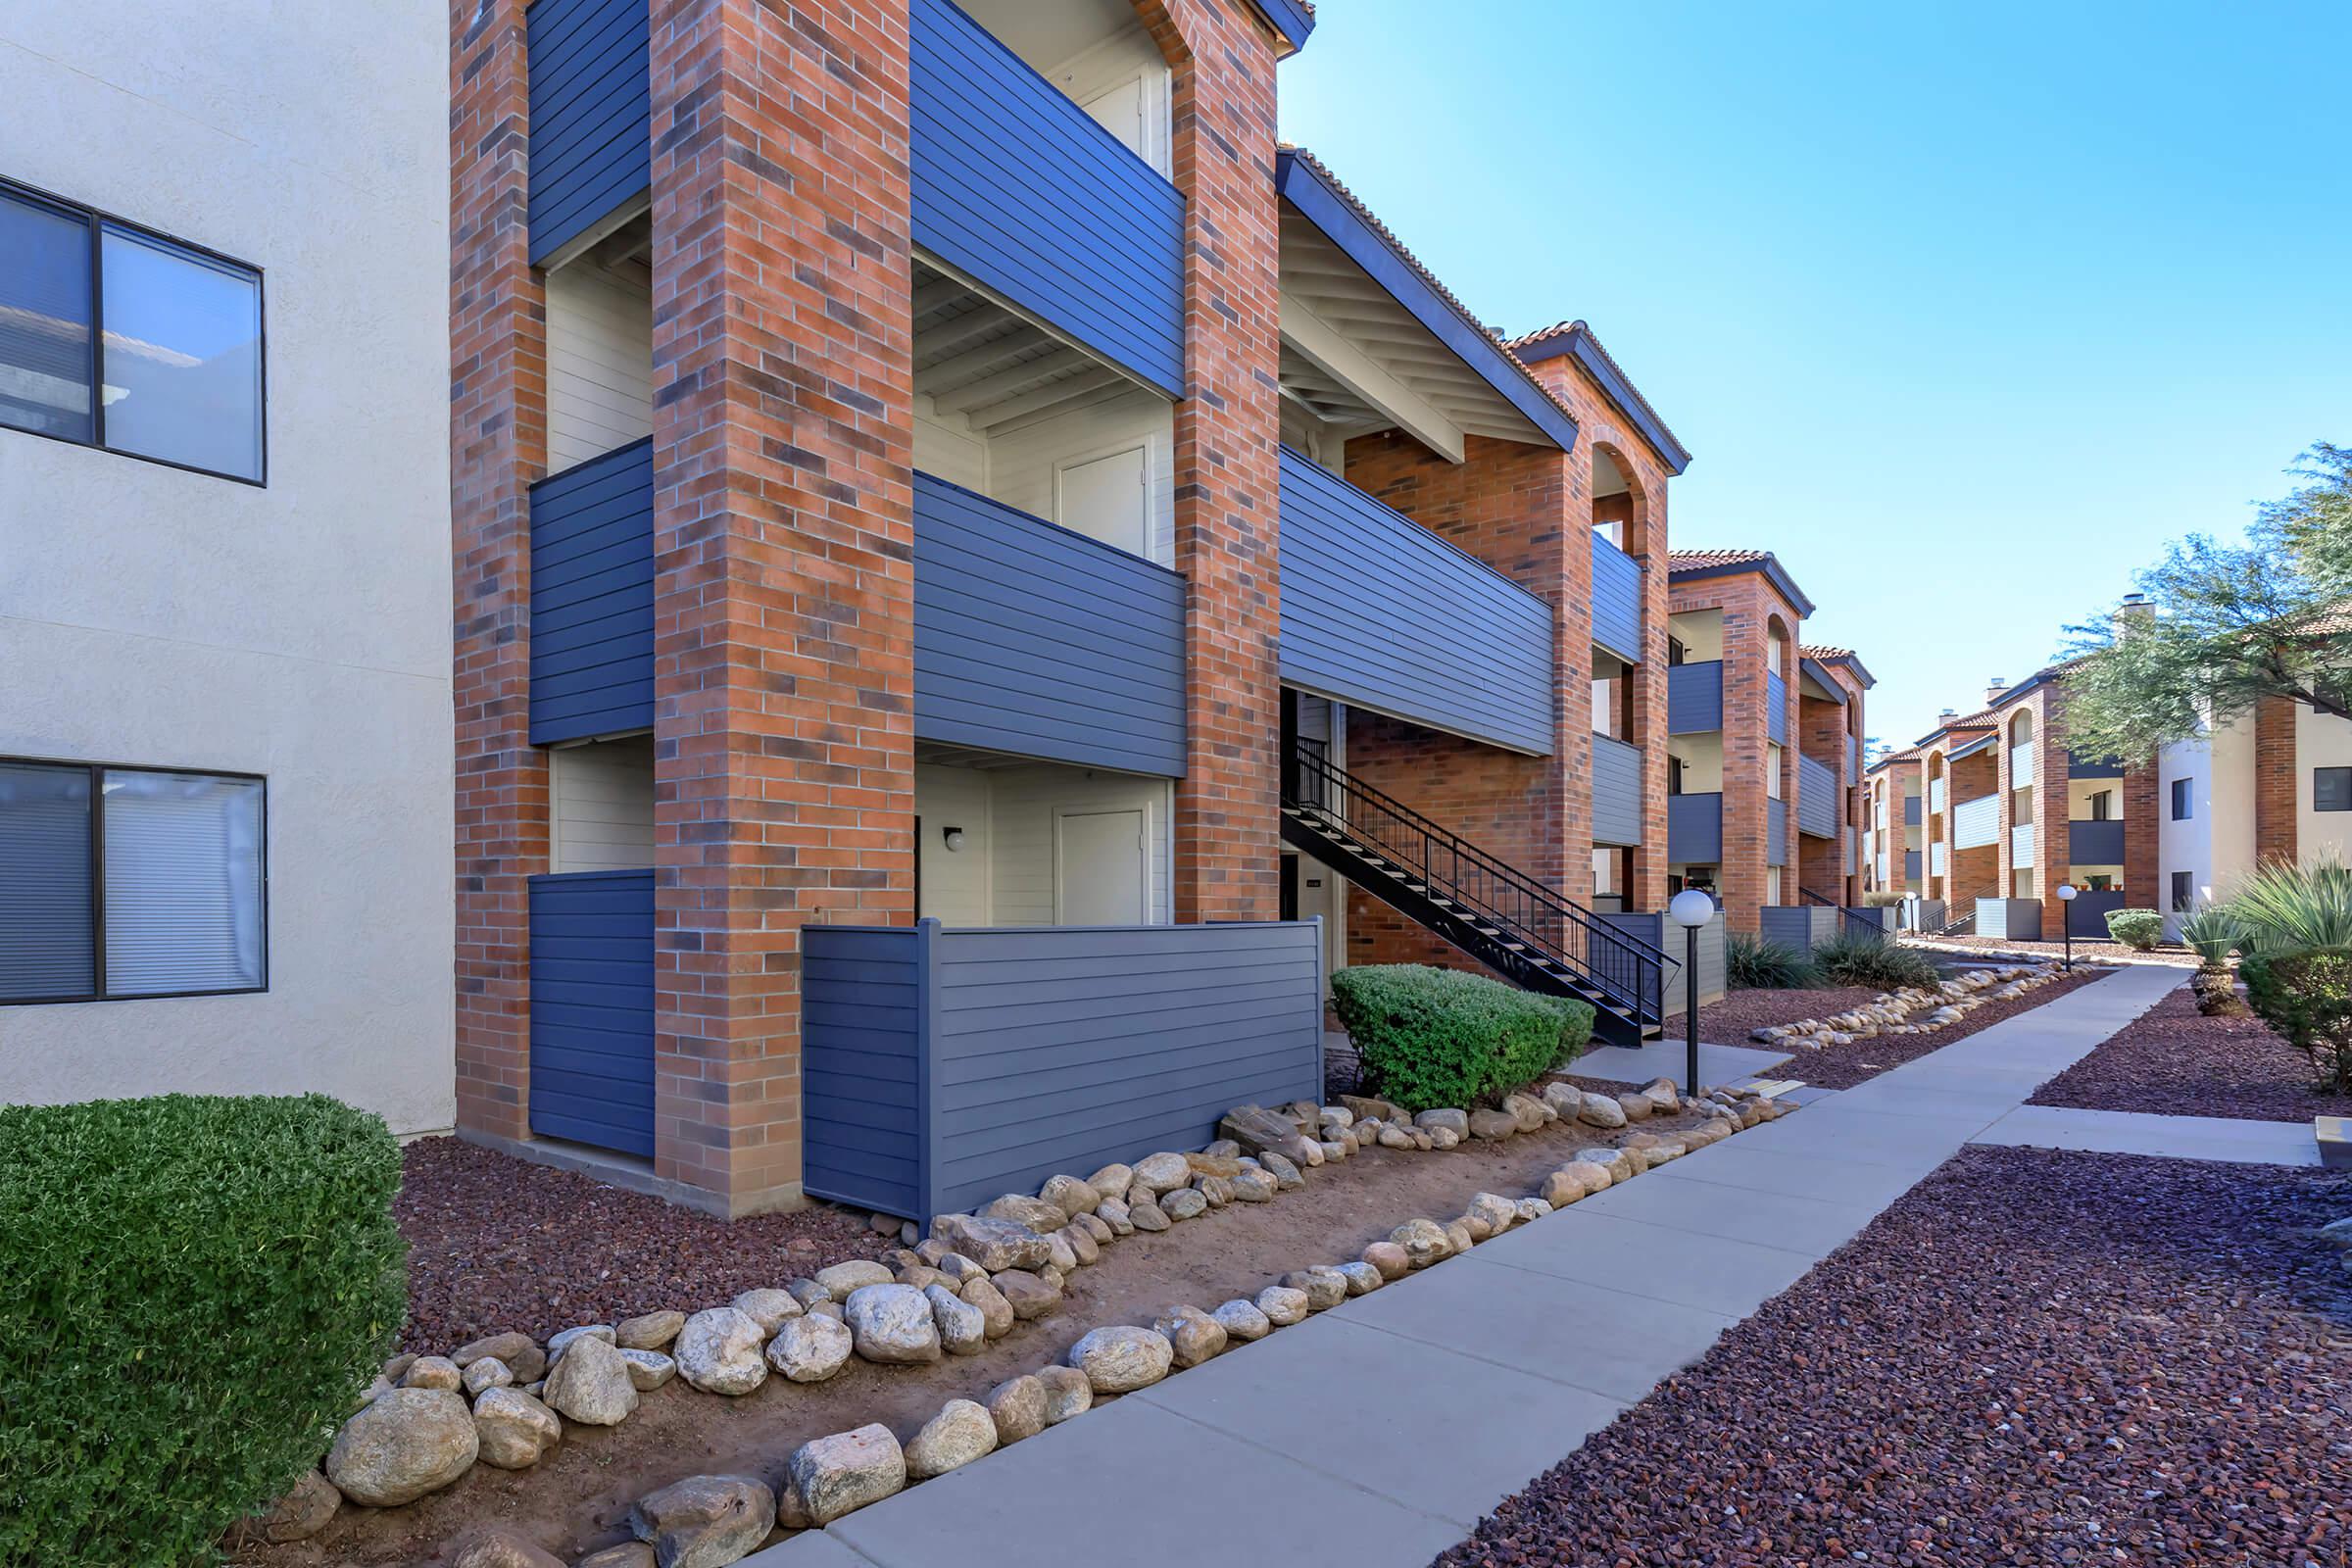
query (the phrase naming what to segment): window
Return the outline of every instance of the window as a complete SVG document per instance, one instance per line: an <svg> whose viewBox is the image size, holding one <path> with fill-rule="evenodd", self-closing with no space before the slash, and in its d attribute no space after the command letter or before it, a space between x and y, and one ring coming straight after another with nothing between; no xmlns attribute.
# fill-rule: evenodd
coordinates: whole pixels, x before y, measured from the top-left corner
<svg viewBox="0 0 2352 1568"><path fill-rule="evenodd" d="M2352 811L2352 766L2315 767L2313 777L2313 810L2318 811Z"/></svg>
<svg viewBox="0 0 2352 1568"><path fill-rule="evenodd" d="M2190 790L2192 781L2187 778L2180 778L2171 782L2171 820L2188 820L2191 814Z"/></svg>
<svg viewBox="0 0 2352 1568"><path fill-rule="evenodd" d="M1783 748L1776 744L1768 742L1766 747L1765 781L1767 797L1773 799L1781 799L1783 794Z"/></svg>
<svg viewBox="0 0 2352 1568"><path fill-rule="evenodd" d="M252 269L79 209L0 184L0 425L259 484L265 475L261 274Z"/></svg>
<svg viewBox="0 0 2352 1568"><path fill-rule="evenodd" d="M2114 819L2114 791L2101 791L2089 796L2089 819L2095 821L2105 821Z"/></svg>
<svg viewBox="0 0 2352 1568"><path fill-rule="evenodd" d="M153 769L10 760L0 762L0 1003L68 1002L266 990L265 784L260 778Z"/></svg>
<svg viewBox="0 0 2352 1568"><path fill-rule="evenodd" d="M2184 870L2172 872L2170 876L2171 908L2176 911L2187 911L2193 903L2193 872Z"/></svg>

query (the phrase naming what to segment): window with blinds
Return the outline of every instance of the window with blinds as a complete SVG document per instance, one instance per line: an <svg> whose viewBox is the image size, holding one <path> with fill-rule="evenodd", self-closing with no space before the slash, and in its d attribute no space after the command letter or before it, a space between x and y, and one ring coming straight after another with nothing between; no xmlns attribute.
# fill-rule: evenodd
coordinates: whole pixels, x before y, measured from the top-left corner
<svg viewBox="0 0 2352 1568"><path fill-rule="evenodd" d="M267 988L266 825L264 781L243 776L53 762L0 761L0 1003L63 1002L216 994Z"/></svg>

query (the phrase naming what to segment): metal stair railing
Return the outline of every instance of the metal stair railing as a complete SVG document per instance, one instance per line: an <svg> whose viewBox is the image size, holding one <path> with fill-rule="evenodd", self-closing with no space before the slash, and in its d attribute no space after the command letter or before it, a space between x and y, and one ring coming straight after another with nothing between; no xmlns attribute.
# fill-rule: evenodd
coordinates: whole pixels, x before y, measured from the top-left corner
<svg viewBox="0 0 2352 1568"><path fill-rule="evenodd" d="M1997 886L1982 889L1967 900L1967 912L1951 919L1936 932L1940 937L1974 933L1977 902L1981 899L1988 899L1997 896L1999 890Z"/></svg>
<svg viewBox="0 0 2352 1568"><path fill-rule="evenodd" d="M1800 901L1808 905L1833 907L1838 910L1840 918L1840 928L1846 935L1861 935L1884 941L1888 934L1885 927L1857 914L1849 907L1811 889L1799 885Z"/></svg>
<svg viewBox="0 0 2352 1568"><path fill-rule="evenodd" d="M1576 982L1592 989L1644 1027L1662 1023L1661 990L1666 955L1661 949L1599 920L1544 884L1329 762L1321 748L1302 742L1294 755L1285 804L1317 815L1319 831L1343 842L1363 845L1372 857L1396 865L1403 877L1459 907L1470 924L1492 926L1506 942L1519 942Z"/></svg>

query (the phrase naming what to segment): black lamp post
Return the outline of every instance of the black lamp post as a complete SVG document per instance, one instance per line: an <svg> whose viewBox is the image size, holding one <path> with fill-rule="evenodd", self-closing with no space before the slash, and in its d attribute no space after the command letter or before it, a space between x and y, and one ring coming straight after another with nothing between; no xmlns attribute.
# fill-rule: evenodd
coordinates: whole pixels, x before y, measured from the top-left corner
<svg viewBox="0 0 2352 1568"><path fill-rule="evenodd" d="M2056 897L2060 902L2060 916L2064 949L2063 971L2071 974L2071 905L2080 891L2070 882L2062 882L2055 890Z"/></svg>
<svg viewBox="0 0 2352 1568"><path fill-rule="evenodd" d="M1699 1095L1699 1046L1697 957L1698 931L1714 917L1717 906L1708 894L1697 889L1688 889L1675 896L1669 906L1670 917L1686 931L1686 992L1687 1092L1693 1100Z"/></svg>

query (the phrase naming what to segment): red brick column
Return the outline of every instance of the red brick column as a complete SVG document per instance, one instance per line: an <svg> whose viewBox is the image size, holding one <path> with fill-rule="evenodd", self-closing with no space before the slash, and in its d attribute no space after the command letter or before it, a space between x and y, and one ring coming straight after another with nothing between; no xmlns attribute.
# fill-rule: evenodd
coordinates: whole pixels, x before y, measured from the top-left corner
<svg viewBox="0 0 2352 1568"><path fill-rule="evenodd" d="M912 919L911 426L907 24L905 0L658 0L653 39L658 1023L656 1106L657 1169L731 1215L795 1202L801 1196L799 930L806 923Z"/></svg>
<svg viewBox="0 0 2352 1568"><path fill-rule="evenodd" d="M1175 800L1174 901L1177 921L1271 919L1279 913L1280 685L1277 647L1279 628L1279 233L1275 186L1276 73L1273 43L1241 7L1214 0L1135 0L1171 68L1174 181L1186 197L1187 395L1176 407L1174 428L1176 567L1187 577L1188 761Z"/></svg>
<svg viewBox="0 0 2352 1568"><path fill-rule="evenodd" d="M2299 859L2298 798L2299 788L2296 735L2299 712L2293 699L2274 696L2258 699L2253 714L2255 765L2254 796L2256 864L2278 860L2294 863Z"/></svg>
<svg viewBox="0 0 2352 1568"><path fill-rule="evenodd" d="M527 95L522 0L458 0L451 12L451 417L454 665L457 1114L460 1128L505 1138L526 1137L529 1004L527 876L548 868L546 757L528 744L529 486L545 466L545 346L541 287L526 259Z"/></svg>
<svg viewBox="0 0 2352 1568"><path fill-rule="evenodd" d="M2162 797L2158 768L2153 761L2125 770L2119 793L2119 803L2125 824L2125 895L2129 906L2169 910L2169 891L2163 885L2159 861L2160 813L2169 807Z"/></svg>
<svg viewBox="0 0 2352 1568"><path fill-rule="evenodd" d="M1589 506L1575 454L1471 436L1463 464L1449 463L1401 433L1385 432L1348 443L1348 479L1519 584L1552 609L1555 627L1555 755L1532 757L1371 713L1350 713L1348 770L1578 903L1589 906L1591 893L1591 566ZM1468 959L1359 891L1351 896L1348 932L1350 961L1470 963Z"/></svg>

